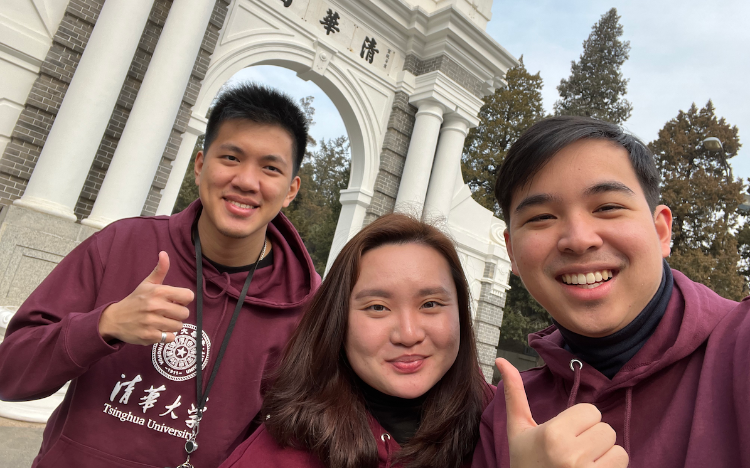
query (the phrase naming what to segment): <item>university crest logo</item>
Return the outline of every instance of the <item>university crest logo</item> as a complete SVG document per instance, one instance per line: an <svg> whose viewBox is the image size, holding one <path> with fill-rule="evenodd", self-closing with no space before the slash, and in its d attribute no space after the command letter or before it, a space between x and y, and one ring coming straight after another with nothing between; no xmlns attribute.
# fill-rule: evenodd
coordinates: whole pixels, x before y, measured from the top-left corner
<svg viewBox="0 0 750 468"><path fill-rule="evenodd" d="M191 324L184 324L182 329L177 334L173 342L163 344L159 343L153 345L152 354L152 361L157 371L168 379L175 381L183 381L193 378L196 374L196 339L197 335L196 326ZM202 367L204 370L209 360L210 342L207 334L203 330L202 335Z"/></svg>

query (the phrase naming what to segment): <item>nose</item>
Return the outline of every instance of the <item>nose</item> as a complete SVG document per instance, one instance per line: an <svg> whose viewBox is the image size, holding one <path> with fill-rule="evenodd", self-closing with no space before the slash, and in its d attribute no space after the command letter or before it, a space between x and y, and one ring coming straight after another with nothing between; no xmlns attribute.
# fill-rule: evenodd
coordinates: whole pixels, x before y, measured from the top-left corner
<svg viewBox="0 0 750 468"><path fill-rule="evenodd" d="M244 192L255 192L259 191L260 179L260 173L261 169L252 164L246 163L239 165L232 181L232 185L238 190Z"/></svg>
<svg viewBox="0 0 750 468"><path fill-rule="evenodd" d="M597 229L598 221L586 213L581 213L568 218L567 222L561 225L563 231L560 236L558 242L558 250L565 253L583 254L592 249L597 249L603 245L603 241Z"/></svg>
<svg viewBox="0 0 750 468"><path fill-rule="evenodd" d="M391 340L394 344L400 345L408 348L416 345L422 342L425 338L425 331L421 320L419 311L404 311L399 314L399 319L394 328L392 333Z"/></svg>

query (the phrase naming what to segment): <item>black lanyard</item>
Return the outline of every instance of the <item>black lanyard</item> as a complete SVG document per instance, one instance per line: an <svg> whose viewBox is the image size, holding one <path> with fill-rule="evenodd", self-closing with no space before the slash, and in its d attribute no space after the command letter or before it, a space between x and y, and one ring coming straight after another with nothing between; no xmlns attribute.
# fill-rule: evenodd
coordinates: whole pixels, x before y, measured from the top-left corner
<svg viewBox="0 0 750 468"><path fill-rule="evenodd" d="M197 276L196 295L196 325L197 329L196 344L196 394L197 414L191 438L186 442L185 449L188 455L187 460L182 466L189 467L189 457L198 447L196 440L199 426L208 396L218 371L235 325L249 288L253 276L266 250L266 243L265 238L262 250L252 269L248 273L223 340L204 393L202 382L203 359L202 326L203 292L203 273L202 264L203 258L197 225L194 231Z"/></svg>

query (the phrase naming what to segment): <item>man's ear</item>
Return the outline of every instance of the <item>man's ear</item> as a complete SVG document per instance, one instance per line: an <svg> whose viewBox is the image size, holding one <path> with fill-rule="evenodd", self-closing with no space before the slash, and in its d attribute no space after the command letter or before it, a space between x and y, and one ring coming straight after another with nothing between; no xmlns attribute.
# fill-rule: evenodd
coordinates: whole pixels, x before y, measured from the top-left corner
<svg viewBox="0 0 750 468"><path fill-rule="evenodd" d="M204 155L203 151L199 151L196 155L194 166L194 170L195 182L196 185L200 185L200 176L203 168L204 162Z"/></svg>
<svg viewBox="0 0 750 468"><path fill-rule="evenodd" d="M665 205L658 205L654 211L654 222L658 238L661 246L663 259L669 256L671 251L672 227L672 214L670 209Z"/></svg>
<svg viewBox="0 0 750 468"><path fill-rule="evenodd" d="M289 205L294 199L298 193L301 185L301 180L299 176L295 176L292 180L289 189L289 191L286 196L282 207L288 207Z"/></svg>
<svg viewBox="0 0 750 468"><path fill-rule="evenodd" d="M512 272L516 275L520 277L516 263L514 258L511 240L510 235L508 229L505 229L503 234L504 236L506 249L511 262Z"/></svg>

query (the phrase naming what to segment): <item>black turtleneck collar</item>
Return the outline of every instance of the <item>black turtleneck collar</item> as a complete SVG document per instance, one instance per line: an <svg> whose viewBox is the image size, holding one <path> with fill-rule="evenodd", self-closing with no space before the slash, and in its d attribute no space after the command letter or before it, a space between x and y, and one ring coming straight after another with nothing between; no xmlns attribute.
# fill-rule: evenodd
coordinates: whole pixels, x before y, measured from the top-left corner
<svg viewBox="0 0 750 468"><path fill-rule="evenodd" d="M406 399L388 395L377 390L365 383L362 379L355 375L358 387L362 391L367 409L382 427L387 430L394 439L402 446L408 442L415 434L421 422L423 405L430 391L415 399Z"/></svg>
<svg viewBox="0 0 750 468"><path fill-rule="evenodd" d="M565 342L565 349L596 369L610 379L638 352L655 330L664 314L671 296L673 285L673 279L670 267L664 259L663 264L663 274L660 286L651 300L636 318L624 328L606 337L594 338L581 335L568 330L553 320L556 326L560 330Z"/></svg>

